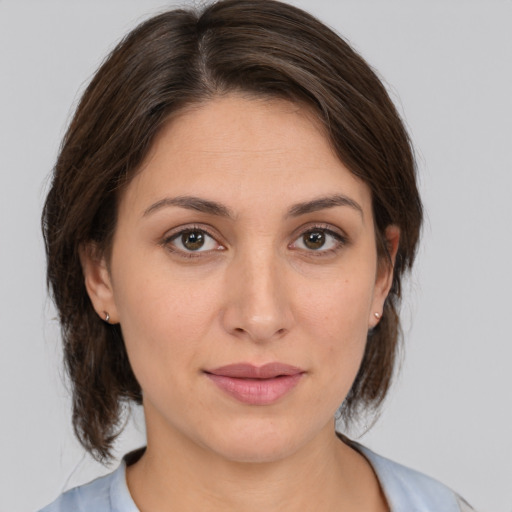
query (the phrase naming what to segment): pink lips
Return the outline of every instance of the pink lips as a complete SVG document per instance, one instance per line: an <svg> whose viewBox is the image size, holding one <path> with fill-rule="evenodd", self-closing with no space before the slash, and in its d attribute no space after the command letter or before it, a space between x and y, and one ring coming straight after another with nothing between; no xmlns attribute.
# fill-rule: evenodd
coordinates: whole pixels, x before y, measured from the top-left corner
<svg viewBox="0 0 512 512"><path fill-rule="evenodd" d="M253 405L267 405L275 402L295 387L305 372L300 368L276 362L259 367L244 363L229 365L206 371L205 374L222 390L242 403Z"/></svg>

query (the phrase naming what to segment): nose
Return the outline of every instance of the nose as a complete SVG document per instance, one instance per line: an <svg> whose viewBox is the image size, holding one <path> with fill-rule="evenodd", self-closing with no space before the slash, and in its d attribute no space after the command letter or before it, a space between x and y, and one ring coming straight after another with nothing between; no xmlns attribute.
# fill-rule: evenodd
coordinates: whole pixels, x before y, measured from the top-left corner
<svg viewBox="0 0 512 512"><path fill-rule="evenodd" d="M275 340L285 336L290 330L294 321L290 301L290 288L286 282L286 273L284 265L270 248L250 252L250 254L240 255L234 258L226 274L225 287L227 300L222 315L223 328L232 335L242 339L246 339L259 343Z"/></svg>

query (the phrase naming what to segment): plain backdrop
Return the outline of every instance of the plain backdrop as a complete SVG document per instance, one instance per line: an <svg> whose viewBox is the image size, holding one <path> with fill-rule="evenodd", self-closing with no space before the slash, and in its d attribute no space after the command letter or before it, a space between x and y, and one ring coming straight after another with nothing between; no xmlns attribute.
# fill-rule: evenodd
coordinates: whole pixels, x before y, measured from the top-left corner
<svg viewBox="0 0 512 512"><path fill-rule="evenodd" d="M405 354L402 370L378 423L360 440L379 453L438 478L463 495L481 512L512 512L512 411L511 260L512 238L512 1L503 0L374 0L298 0L293 3L312 12L347 38L381 74L409 127L418 153L421 186L427 217L417 266L407 287L403 311ZM39 218L47 182L62 136L80 93L107 52L131 27L171 4L156 0L82 1L73 0L47 1L0 0L0 454L0 512L32 511L54 499L64 488L84 482L110 470L92 462L73 438L70 422L69 400L62 369L58 326L45 287L45 266ZM144 443L142 417L138 412L118 444L118 455Z"/></svg>

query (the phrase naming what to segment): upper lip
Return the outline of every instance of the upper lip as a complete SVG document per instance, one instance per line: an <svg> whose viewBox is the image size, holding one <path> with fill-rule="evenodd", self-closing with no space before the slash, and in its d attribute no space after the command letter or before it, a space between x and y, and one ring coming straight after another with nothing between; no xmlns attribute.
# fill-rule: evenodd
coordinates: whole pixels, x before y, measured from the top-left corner
<svg viewBox="0 0 512 512"><path fill-rule="evenodd" d="M233 378L262 379L268 379L280 376L289 376L304 373L304 370L298 367L277 362L272 362L261 366L257 366L247 363L240 363L232 364L216 368L211 370L207 370L206 373Z"/></svg>

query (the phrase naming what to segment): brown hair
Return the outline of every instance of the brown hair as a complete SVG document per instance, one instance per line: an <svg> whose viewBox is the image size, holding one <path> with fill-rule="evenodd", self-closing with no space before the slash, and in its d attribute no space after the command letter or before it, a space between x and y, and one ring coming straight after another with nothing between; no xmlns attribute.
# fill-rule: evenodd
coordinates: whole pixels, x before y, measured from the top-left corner
<svg viewBox="0 0 512 512"><path fill-rule="evenodd" d="M47 279L60 315L66 367L73 387L73 425L81 444L99 460L109 459L114 439L120 431L124 405L133 400L141 404L141 389L131 369L119 325L108 325L97 316L87 295L79 255L80 248L91 241L108 254L116 221L116 207L121 192L140 166L155 137L170 115L186 107L235 90L266 97L278 97L308 104L323 124L339 159L371 188L379 256L385 259L384 229L392 223L400 228L401 235L392 286L379 324L368 336L365 354L358 374L342 408L343 419L352 420L362 411L375 411L389 389L396 357L399 329L397 312L403 272L413 264L422 218L422 208L416 185L414 158L407 133L383 85L367 64L345 41L313 17L295 7L272 0L221 0L199 11L176 9L151 18L127 35L104 62L85 91L63 141L43 213L43 227L47 256Z"/></svg>

